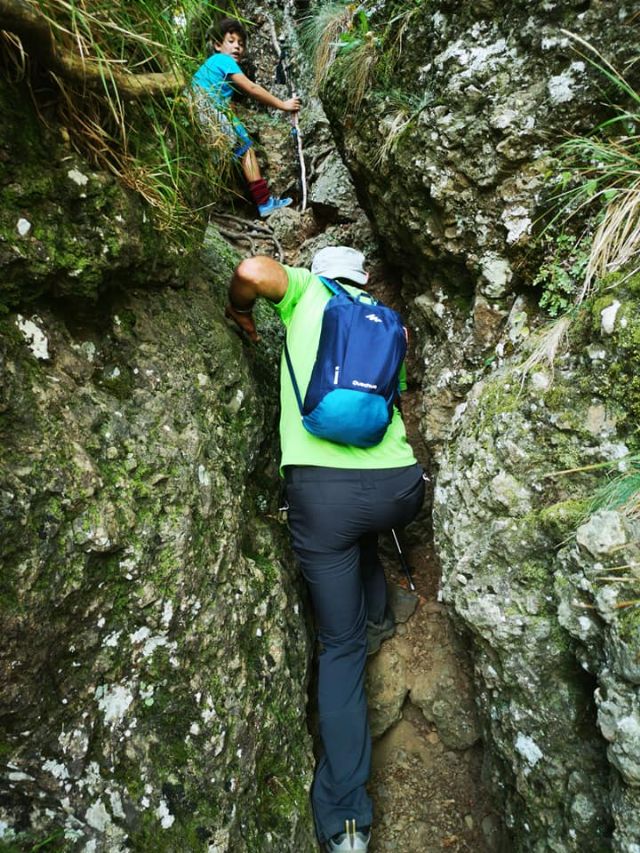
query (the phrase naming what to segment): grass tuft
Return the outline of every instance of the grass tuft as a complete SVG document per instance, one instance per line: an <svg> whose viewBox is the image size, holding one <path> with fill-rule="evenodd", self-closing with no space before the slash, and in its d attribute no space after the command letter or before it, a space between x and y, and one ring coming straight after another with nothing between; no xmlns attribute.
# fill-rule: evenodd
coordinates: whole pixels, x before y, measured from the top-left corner
<svg viewBox="0 0 640 853"><path fill-rule="evenodd" d="M589 136L572 138L560 147L560 155L577 181L578 185L557 195L557 212L553 220L575 216L579 212L600 208L600 220L593 241L583 280L575 299L578 305L593 291L596 282L628 265L636 265L628 275L633 275L640 267L640 93L636 92L621 73L584 39L567 31L562 31L575 42L577 52L600 72L610 87L609 102L616 96L630 106L624 108L610 102L615 115L595 128Z"/></svg>
<svg viewBox="0 0 640 853"><path fill-rule="evenodd" d="M154 224L170 234L183 235L199 225L196 213L205 203L212 203L228 183L231 161L229 146L213 128L202 128L185 87L202 58L193 56L188 32L203 18L200 0L183 0L180 15L174 15L175 7L164 0L138 0L134 3L114 3L109 0L23 0L26 8L50 39L44 56L28 57L19 37L4 34L1 44L5 66L13 66L15 79L29 74L29 60L38 59L49 72L49 79L56 94L57 118L66 131L73 147L97 166L115 175L124 185L138 192L155 211ZM207 13L211 16L220 11L211 5ZM51 100L51 90L41 95Z"/></svg>
<svg viewBox="0 0 640 853"><path fill-rule="evenodd" d="M304 20L300 35L302 47L312 56L312 61L315 87L319 92L325 84L327 76L340 48L340 37L348 32L353 14L353 7L338 3L331 2L319 6L315 12Z"/></svg>
<svg viewBox="0 0 640 853"><path fill-rule="evenodd" d="M640 518L640 454L633 454L623 459L625 466L625 470L611 479L598 490L593 497L590 507L590 512L594 512L600 509L620 509L628 516L632 518Z"/></svg>

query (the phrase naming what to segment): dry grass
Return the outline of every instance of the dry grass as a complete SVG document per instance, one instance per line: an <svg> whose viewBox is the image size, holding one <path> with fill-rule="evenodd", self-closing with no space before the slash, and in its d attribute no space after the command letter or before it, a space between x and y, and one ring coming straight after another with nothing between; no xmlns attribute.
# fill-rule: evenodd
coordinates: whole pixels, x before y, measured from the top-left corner
<svg viewBox="0 0 640 853"><path fill-rule="evenodd" d="M213 127L205 127L197 120L190 98L184 94L182 81L189 79L198 62L188 54L185 33L170 19L164 0L138 0L134 3L115 3L105 0L25 0L26 7L50 39L44 56L37 56L41 67L49 68L49 78L58 108L57 121L64 127L71 144L80 154L117 177L126 186L138 192L155 211L154 221L159 228L182 233L197 225L198 185L208 188L208 200L212 202L229 177L230 161L228 140ZM19 38L4 35L3 60L14 69L13 77L29 75L29 59ZM199 2L187 0L181 4L186 15L201 14ZM51 90L44 95L51 104Z"/></svg>
<svg viewBox="0 0 640 853"><path fill-rule="evenodd" d="M521 387L523 386L529 374L539 366L545 365L551 369L552 380L555 362L558 352L566 338L570 325L570 316L566 314L549 324L538 336L536 345L524 363L519 367Z"/></svg>
<svg viewBox="0 0 640 853"><path fill-rule="evenodd" d="M345 112L354 114L358 111L364 98L370 89L375 73L376 66L380 55L373 33L367 33L361 43L343 54L340 58L340 66L341 74L347 85L345 104Z"/></svg>
<svg viewBox="0 0 640 853"><path fill-rule="evenodd" d="M305 21L301 33L301 41L312 57L314 81L315 86L318 91L322 88L340 47L340 36L348 31L352 22L354 7L345 5L341 3L329 3L318 8L316 12Z"/></svg>
<svg viewBox="0 0 640 853"><path fill-rule="evenodd" d="M583 282L576 301L580 303L592 292L596 282L617 271L640 260L640 136L634 131L640 125L640 94L631 87L622 74L591 45L579 36L563 30L575 43L581 56L597 69L612 86L615 93L633 106L630 110L613 107L616 113L614 117L598 126L590 137L571 139L562 146L565 157L580 179L580 186L564 195L560 215L572 215L596 204L604 204L602 219L595 234Z"/></svg>
<svg viewBox="0 0 640 853"><path fill-rule="evenodd" d="M384 127L385 135L382 144L376 152L374 156L374 166L381 166L387 161L395 149L399 141L403 134L412 122L413 116L408 110L401 109L394 114L390 122L386 122Z"/></svg>
<svg viewBox="0 0 640 853"><path fill-rule="evenodd" d="M591 290L595 282L628 265L640 260L640 175L630 187L618 189L616 198L607 205L603 219L595 234L581 294L580 300ZM627 277L638 271L640 265L631 269Z"/></svg>

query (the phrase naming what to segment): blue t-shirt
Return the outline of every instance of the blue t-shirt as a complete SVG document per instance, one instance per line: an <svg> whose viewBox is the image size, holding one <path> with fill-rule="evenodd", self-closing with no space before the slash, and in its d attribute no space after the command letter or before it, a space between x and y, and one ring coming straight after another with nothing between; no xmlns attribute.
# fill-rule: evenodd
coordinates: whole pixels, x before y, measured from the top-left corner
<svg viewBox="0 0 640 853"><path fill-rule="evenodd" d="M227 81L231 75L243 73L239 65L231 56L217 52L209 57L200 67L193 76L193 84L203 89L216 101L225 108L230 100L234 91Z"/></svg>

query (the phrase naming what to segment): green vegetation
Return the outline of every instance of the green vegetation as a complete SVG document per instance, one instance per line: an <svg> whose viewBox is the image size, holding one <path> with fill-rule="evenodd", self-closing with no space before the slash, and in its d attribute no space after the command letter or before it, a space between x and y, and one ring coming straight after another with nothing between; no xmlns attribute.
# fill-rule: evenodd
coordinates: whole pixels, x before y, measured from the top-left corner
<svg viewBox="0 0 640 853"><path fill-rule="evenodd" d="M554 240L545 233L544 242L550 251L545 260L539 268L532 284L542 287L543 292L539 305L555 318L566 312L573 304L589 260L589 255L581 240L576 240L568 234L562 233Z"/></svg>
<svg viewBox="0 0 640 853"><path fill-rule="evenodd" d="M200 125L187 89L188 80L203 57L203 38L192 44L193 37L204 28L202 5L198 0L186 0L178 6L155 0L115 4L101 0L92 3L89 10L85 4L63 0L47 0L34 4L33 18L51 32L49 50L63 70L50 75L49 90L33 87L50 105L54 89L59 122L67 131L70 143L97 166L116 176L123 184L139 193L154 210L156 226L173 236L193 227L197 212L215 199L227 180L231 160L228 141L222 133ZM18 37L2 44L6 65L13 69L14 82L29 80L30 69ZM220 10L210 5L207 13L210 17Z"/></svg>
<svg viewBox="0 0 640 853"><path fill-rule="evenodd" d="M640 454L634 454L624 459L624 471L614 476L597 491L592 499L590 510L594 512L600 509L623 509L625 513L632 517L640 517ZM611 463L609 467L613 470L619 470L619 464L615 466Z"/></svg>
<svg viewBox="0 0 640 853"><path fill-rule="evenodd" d="M376 11L375 7L331 2L320 5L308 19L302 29L301 41L312 58L316 87L320 93L330 80L344 90L344 113L353 115L359 108L364 97L377 86L388 91L397 62L403 51L410 22L423 5L423 0L415 0L411 5L388 19L374 22ZM402 126L402 119L398 119L397 125Z"/></svg>
<svg viewBox="0 0 640 853"><path fill-rule="evenodd" d="M541 305L555 317L574 303L580 303L602 279L625 267L631 276L640 266L640 96L619 72L587 42L574 35L579 48L589 52L582 57L601 73L609 90L603 95L613 113L612 117L598 125L588 136L571 138L560 147L560 158L566 168L560 175L560 192L555 196L556 210L551 225L570 220L578 213L590 220L588 231L594 230L588 257L582 247L583 240L574 240L562 234L557 239L557 257L546 261L535 283L543 285L544 289Z"/></svg>
<svg viewBox="0 0 640 853"><path fill-rule="evenodd" d="M561 543L574 535L577 528L586 518L588 511L588 501L581 498L570 498L558 502L542 509L539 516L542 527L556 542Z"/></svg>

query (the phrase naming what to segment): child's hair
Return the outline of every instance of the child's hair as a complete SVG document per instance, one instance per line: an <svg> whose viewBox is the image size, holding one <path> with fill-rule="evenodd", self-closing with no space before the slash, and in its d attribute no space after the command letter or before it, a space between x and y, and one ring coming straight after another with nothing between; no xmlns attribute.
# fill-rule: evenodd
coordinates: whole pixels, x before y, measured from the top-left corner
<svg viewBox="0 0 640 853"><path fill-rule="evenodd" d="M211 41L214 44L220 44L227 33L234 33L240 36L246 44L248 39L246 27L236 19L226 17L221 19L210 27L207 32L207 42Z"/></svg>

